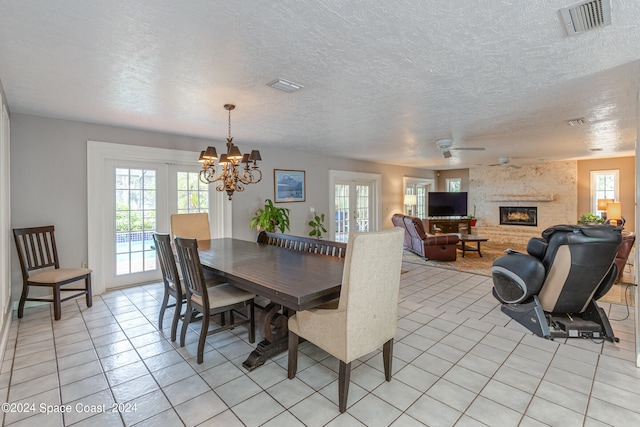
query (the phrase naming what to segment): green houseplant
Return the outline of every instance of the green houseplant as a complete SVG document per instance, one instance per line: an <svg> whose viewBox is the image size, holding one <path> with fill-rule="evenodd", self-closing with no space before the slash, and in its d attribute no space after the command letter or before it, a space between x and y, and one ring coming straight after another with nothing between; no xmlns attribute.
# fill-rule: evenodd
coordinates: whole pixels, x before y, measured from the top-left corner
<svg viewBox="0 0 640 427"><path fill-rule="evenodd" d="M318 239L322 238L322 233L326 233L327 230L324 224L325 220L325 214L319 215L321 216L315 215L313 220L309 221L308 225L313 229L309 232L309 236L314 236Z"/></svg>
<svg viewBox="0 0 640 427"><path fill-rule="evenodd" d="M476 205L474 205L473 214L471 214L467 215L467 219L471 220L470 221L470 226L476 226L477 220L476 215L475 217L476 211Z"/></svg>
<svg viewBox="0 0 640 427"><path fill-rule="evenodd" d="M250 228L259 231L264 230L268 232L275 232L278 228L282 234L290 229L289 209L276 207L270 199L266 199L264 207L257 210L250 222Z"/></svg>
<svg viewBox="0 0 640 427"><path fill-rule="evenodd" d="M586 225L587 224L600 224L604 223L604 219L592 213L588 213L590 214L585 214L580 217L578 221L578 224Z"/></svg>

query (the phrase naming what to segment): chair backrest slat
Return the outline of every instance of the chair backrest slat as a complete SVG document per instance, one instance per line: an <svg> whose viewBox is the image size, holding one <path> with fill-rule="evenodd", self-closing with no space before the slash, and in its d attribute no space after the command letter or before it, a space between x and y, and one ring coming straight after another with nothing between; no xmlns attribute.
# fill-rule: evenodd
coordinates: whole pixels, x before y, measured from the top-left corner
<svg viewBox="0 0 640 427"><path fill-rule="evenodd" d="M182 299L182 292L176 263L171 244L170 234L154 233L154 239L156 248L156 252L165 284L175 290L178 298Z"/></svg>
<svg viewBox="0 0 640 427"><path fill-rule="evenodd" d="M297 251L332 256L342 258L346 257L346 250L347 244L343 242L327 241L297 236L293 236L263 231L258 234L257 242L269 245L278 246Z"/></svg>
<svg viewBox="0 0 640 427"><path fill-rule="evenodd" d="M206 284L198 252L196 239L192 239L176 237L175 242L185 287L187 291L187 298L190 299L192 294L201 298L203 306L207 311L209 309L208 300L208 296L206 288Z"/></svg>
<svg viewBox="0 0 640 427"><path fill-rule="evenodd" d="M20 228L13 230L14 238L19 259L23 273L26 274L31 271L49 267L59 268L59 264L54 235L54 226L45 226L43 227Z"/></svg>

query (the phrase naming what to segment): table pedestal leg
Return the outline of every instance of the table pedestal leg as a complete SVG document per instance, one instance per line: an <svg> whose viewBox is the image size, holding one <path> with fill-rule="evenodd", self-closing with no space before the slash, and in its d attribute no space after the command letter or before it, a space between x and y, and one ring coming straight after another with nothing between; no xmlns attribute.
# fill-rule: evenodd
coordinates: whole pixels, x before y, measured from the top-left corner
<svg viewBox="0 0 640 427"><path fill-rule="evenodd" d="M270 343L267 339L261 341L243 363L243 365L247 370L251 371L265 363L268 358L287 350L288 346L288 341L287 337L284 337Z"/></svg>
<svg viewBox="0 0 640 427"><path fill-rule="evenodd" d="M282 314L280 311L282 306L270 302L263 310L259 323L265 339L261 341L243 363L243 366L250 371L264 364L268 358L288 349L288 311L285 307Z"/></svg>

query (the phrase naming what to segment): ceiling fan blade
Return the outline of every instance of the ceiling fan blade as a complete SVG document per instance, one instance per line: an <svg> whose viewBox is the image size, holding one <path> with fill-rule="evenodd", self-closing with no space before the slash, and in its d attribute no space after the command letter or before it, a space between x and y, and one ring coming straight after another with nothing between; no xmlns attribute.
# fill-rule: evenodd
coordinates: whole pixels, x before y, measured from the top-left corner
<svg viewBox="0 0 640 427"><path fill-rule="evenodd" d="M451 150L458 150L475 151L483 151L486 149L483 147L452 147Z"/></svg>

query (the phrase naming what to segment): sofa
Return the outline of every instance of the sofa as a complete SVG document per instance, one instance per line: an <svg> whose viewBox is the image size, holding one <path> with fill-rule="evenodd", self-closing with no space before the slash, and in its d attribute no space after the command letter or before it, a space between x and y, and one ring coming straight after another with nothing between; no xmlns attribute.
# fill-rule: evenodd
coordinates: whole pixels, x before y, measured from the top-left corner
<svg viewBox="0 0 640 427"><path fill-rule="evenodd" d="M432 260L447 261L455 261L457 256L457 245L459 241L459 236L455 234L430 235L425 232L423 221L419 218L395 213L392 217L392 221L395 227L401 228L405 229L404 246L421 257Z"/></svg>

